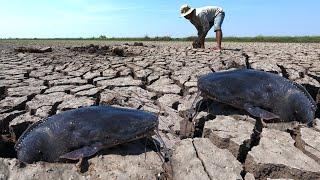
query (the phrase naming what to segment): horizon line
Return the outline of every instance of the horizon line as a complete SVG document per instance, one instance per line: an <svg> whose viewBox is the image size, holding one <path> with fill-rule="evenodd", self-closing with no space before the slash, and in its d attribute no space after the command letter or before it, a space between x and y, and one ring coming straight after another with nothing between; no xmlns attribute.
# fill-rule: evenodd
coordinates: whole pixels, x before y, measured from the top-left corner
<svg viewBox="0 0 320 180"><path fill-rule="evenodd" d="M101 36L83 37L10 37L0 38L1 40L12 39L40 39L38 40L43 39L146 39L150 38L151 39L163 38L180 39L195 38L198 36L190 36L178 37L163 35L165 36L151 36L145 35L147 36L128 37L108 37L104 35L99 35ZM282 38L290 38L311 37L320 37L320 33L319 35L266 35L246 36L225 36L222 38L269 38L273 37ZM213 37L209 37L205 39L216 39Z"/></svg>

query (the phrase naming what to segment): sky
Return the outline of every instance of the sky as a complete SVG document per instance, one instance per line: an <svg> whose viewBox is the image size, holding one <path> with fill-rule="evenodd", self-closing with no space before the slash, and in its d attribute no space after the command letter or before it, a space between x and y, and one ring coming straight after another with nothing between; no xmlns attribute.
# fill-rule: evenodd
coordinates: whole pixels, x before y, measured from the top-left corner
<svg viewBox="0 0 320 180"><path fill-rule="evenodd" d="M200 7L210 5L222 7L226 14L222 27L224 36L256 36L260 35L269 36L289 36L320 35L320 0L215 0L116 0L0 0L0 38L63 38L96 37L103 35L110 37L142 37L147 36L151 37L158 36L184 37L196 35L196 30L190 22L183 18L179 18L180 14L180 6L184 4L188 4L193 7ZM207 36L215 36L212 29Z"/></svg>

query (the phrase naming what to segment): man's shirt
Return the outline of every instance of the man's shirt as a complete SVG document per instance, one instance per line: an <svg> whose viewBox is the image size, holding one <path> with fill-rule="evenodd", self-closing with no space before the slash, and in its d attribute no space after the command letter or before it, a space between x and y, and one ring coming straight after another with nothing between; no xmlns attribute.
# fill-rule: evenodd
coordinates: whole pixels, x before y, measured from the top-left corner
<svg viewBox="0 0 320 180"><path fill-rule="evenodd" d="M198 35L200 39L203 38L205 38L209 30L210 30L214 23L214 19L219 13L223 12L223 9L221 7L213 6L207 6L203 7L194 9L196 10L196 16L189 20L195 26L198 31Z"/></svg>

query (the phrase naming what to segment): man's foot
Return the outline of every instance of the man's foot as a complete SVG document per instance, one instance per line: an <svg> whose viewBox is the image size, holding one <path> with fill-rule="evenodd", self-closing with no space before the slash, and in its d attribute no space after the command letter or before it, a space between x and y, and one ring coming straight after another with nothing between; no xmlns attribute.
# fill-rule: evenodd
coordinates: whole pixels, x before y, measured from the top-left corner
<svg viewBox="0 0 320 180"><path fill-rule="evenodd" d="M222 48L220 47L214 47L210 49L213 49L211 50L218 51L222 51Z"/></svg>

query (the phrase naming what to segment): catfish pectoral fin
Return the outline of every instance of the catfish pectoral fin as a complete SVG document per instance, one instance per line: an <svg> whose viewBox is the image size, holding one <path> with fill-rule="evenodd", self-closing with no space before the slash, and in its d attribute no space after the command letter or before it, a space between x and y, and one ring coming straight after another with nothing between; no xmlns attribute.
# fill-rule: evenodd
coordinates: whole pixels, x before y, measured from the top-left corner
<svg viewBox="0 0 320 180"><path fill-rule="evenodd" d="M261 118L265 120L279 119L279 116L271 112L265 110L259 107L254 106L247 104L245 104L244 107L244 109L248 112L253 116Z"/></svg>
<svg viewBox="0 0 320 180"><path fill-rule="evenodd" d="M67 153L61 156L60 155L60 159L78 160L81 159L85 157L89 157L95 154L103 148L102 144L100 143L96 143L90 146L85 146L81 148Z"/></svg>

